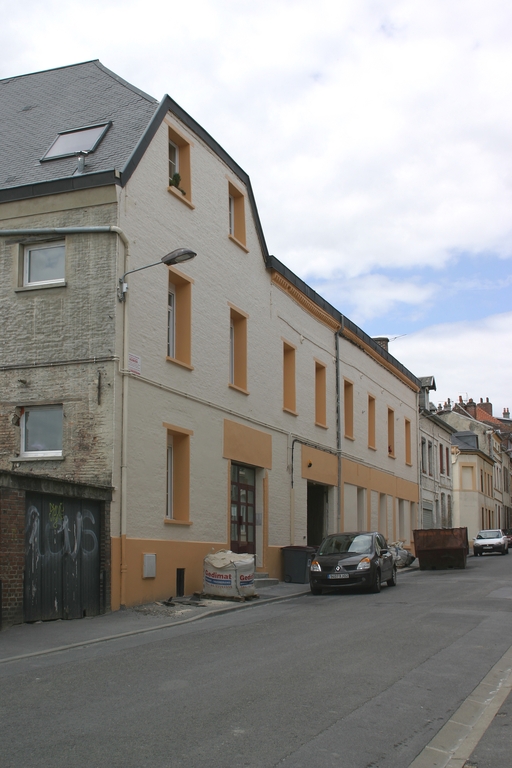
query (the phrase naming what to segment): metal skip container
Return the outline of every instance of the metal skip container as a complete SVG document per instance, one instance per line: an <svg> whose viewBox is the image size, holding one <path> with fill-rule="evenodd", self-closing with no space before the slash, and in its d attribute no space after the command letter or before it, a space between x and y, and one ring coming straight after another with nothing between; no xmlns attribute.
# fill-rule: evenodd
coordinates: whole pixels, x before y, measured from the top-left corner
<svg viewBox="0 0 512 768"><path fill-rule="evenodd" d="M231 598L236 597L249 597L255 595L254 571L255 569L254 554L240 554L227 550L219 550L218 552L207 555L204 559L203 580L203 594L208 595Z"/></svg>
<svg viewBox="0 0 512 768"><path fill-rule="evenodd" d="M450 569L454 568L461 569L465 568L469 548L467 527L461 528L413 530L415 553L419 561L420 569Z"/></svg>

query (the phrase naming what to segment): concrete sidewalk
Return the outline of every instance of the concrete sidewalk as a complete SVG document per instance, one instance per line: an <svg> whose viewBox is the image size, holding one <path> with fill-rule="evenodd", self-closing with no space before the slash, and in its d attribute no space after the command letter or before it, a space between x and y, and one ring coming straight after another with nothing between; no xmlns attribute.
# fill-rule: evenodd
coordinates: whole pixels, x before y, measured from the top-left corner
<svg viewBox="0 0 512 768"><path fill-rule="evenodd" d="M94 617L71 620L61 620L15 625L0 632L0 664L31 657L53 653L75 647L94 644L121 637L157 631L174 625L192 622L210 616L245 609L272 602L285 600L309 593L309 584L297 584L281 582L275 586L257 587L259 598L238 602L228 600L198 599L191 597L175 598L172 606L156 603L126 609Z"/></svg>

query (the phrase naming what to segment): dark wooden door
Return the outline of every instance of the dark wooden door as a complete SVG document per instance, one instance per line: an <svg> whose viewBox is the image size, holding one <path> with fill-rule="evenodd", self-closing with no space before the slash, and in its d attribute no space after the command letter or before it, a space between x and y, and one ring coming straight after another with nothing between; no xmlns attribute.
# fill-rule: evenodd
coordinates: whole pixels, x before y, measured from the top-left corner
<svg viewBox="0 0 512 768"><path fill-rule="evenodd" d="M231 512L230 521L231 541L230 546L232 551L239 553L255 554L255 469L246 466L231 464Z"/></svg>

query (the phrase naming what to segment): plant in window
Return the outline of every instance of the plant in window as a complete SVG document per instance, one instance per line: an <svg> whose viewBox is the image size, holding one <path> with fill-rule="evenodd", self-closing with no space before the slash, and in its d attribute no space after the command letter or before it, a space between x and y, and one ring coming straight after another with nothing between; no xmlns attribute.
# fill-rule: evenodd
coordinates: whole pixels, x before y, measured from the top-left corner
<svg viewBox="0 0 512 768"><path fill-rule="evenodd" d="M177 188L183 195L186 195L186 191L180 187L181 179L181 177L179 173L174 173L172 177L169 180L169 186Z"/></svg>

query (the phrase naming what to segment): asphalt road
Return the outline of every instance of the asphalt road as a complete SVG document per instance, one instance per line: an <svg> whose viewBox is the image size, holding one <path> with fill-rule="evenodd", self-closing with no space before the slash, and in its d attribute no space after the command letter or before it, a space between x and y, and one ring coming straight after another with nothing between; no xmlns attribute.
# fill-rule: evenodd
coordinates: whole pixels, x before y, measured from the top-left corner
<svg viewBox="0 0 512 768"><path fill-rule="evenodd" d="M379 595L350 591L314 597L308 594L286 602L263 605L163 630L0 666L0 765L4 768L91 766L101 768L237 768L242 766L300 768L407 768L512 645L512 557L490 556L469 559L465 571L416 571L400 574L397 588L384 587ZM493 768L501 768L498 739L497 750Z"/></svg>

